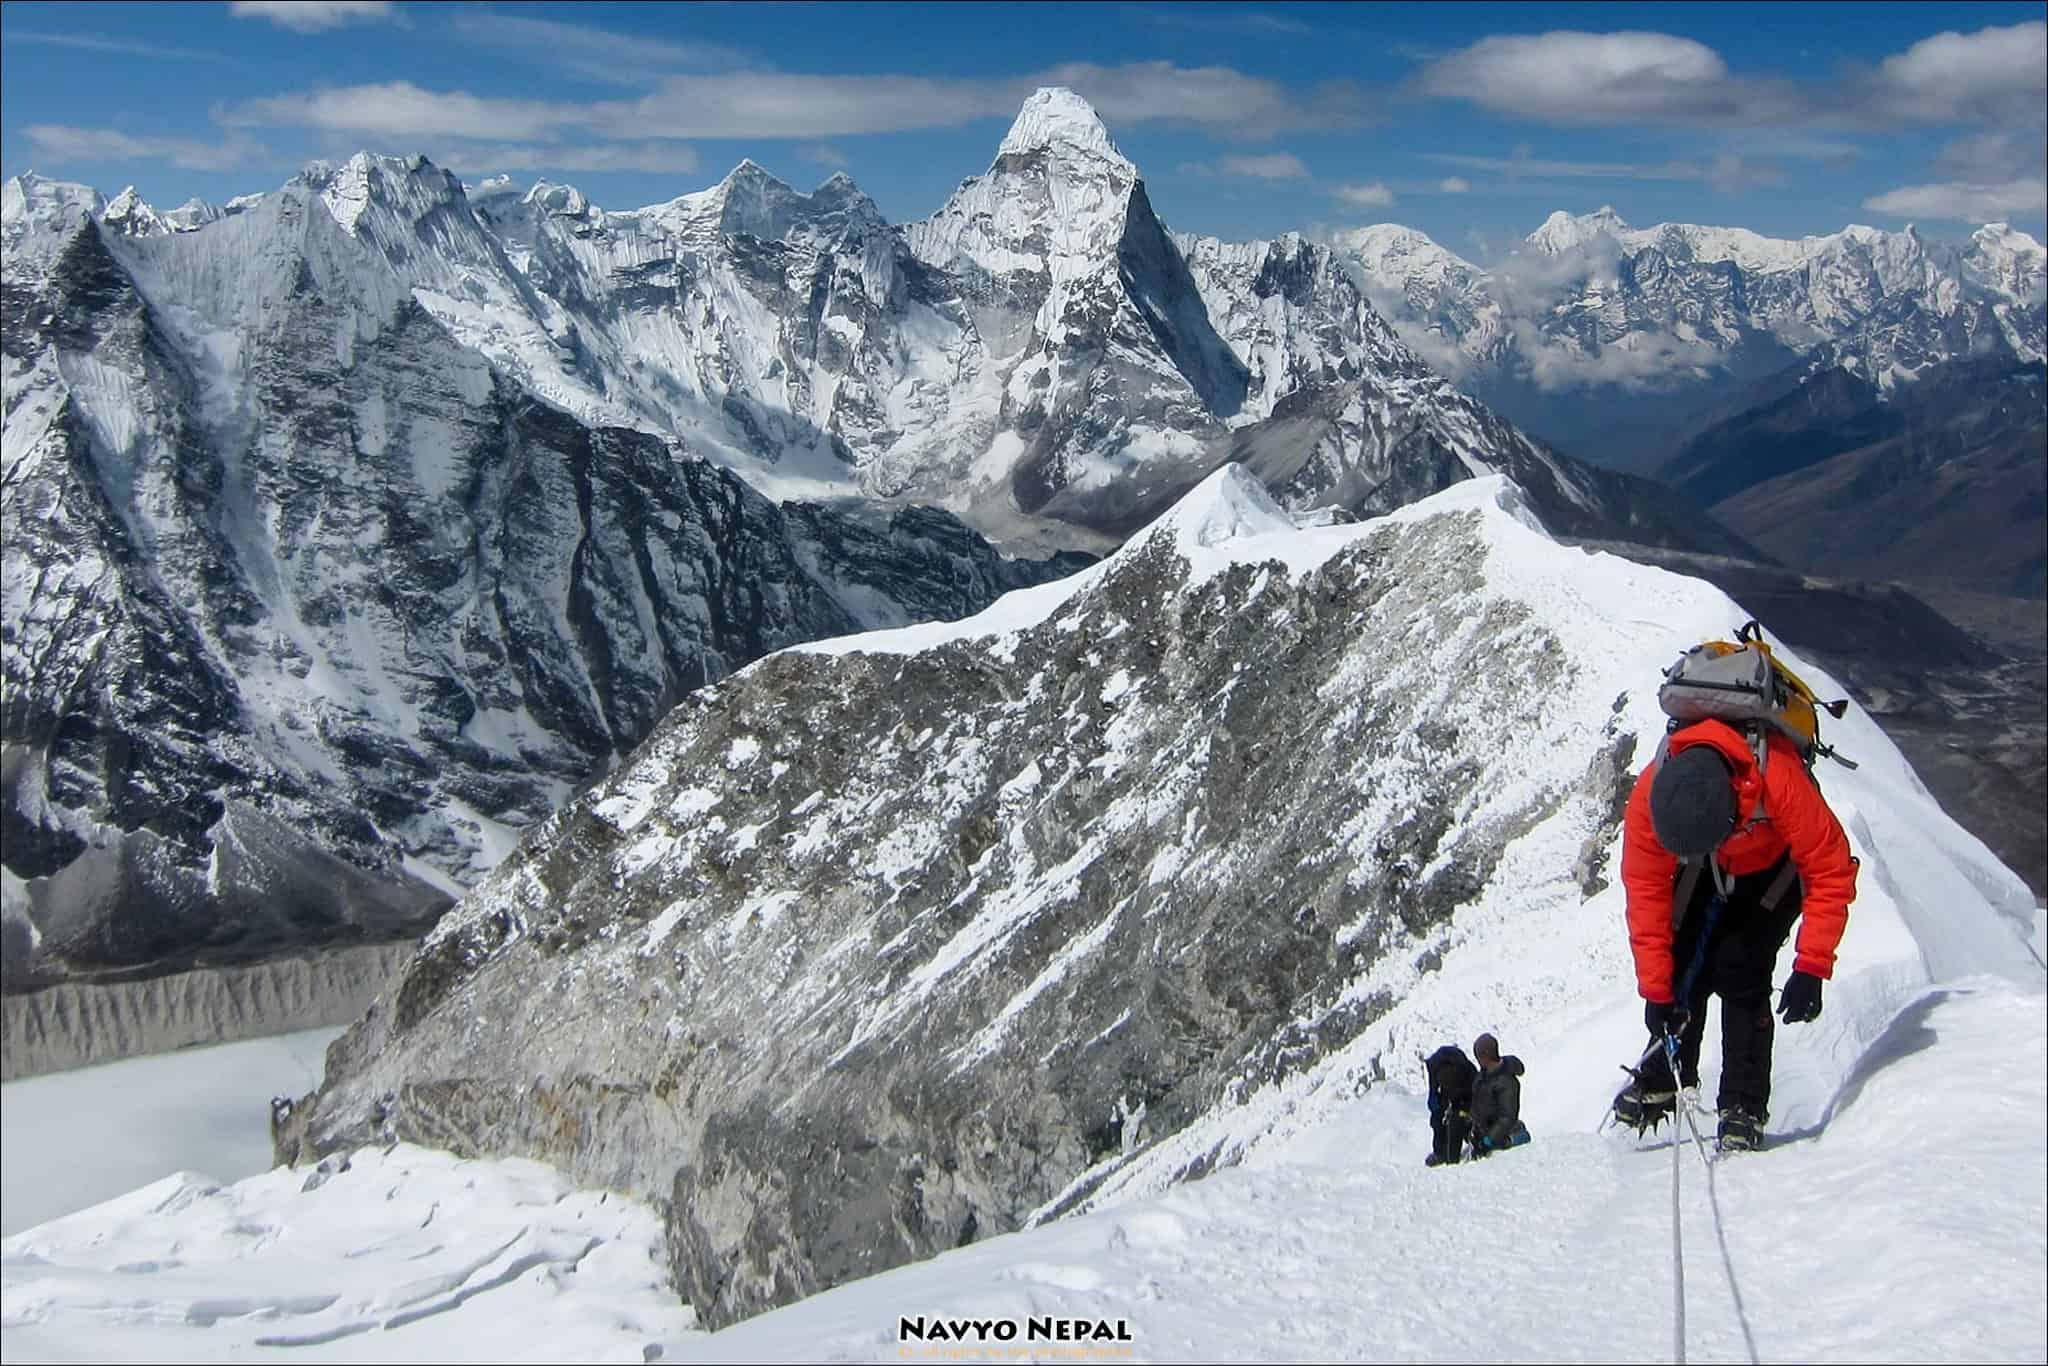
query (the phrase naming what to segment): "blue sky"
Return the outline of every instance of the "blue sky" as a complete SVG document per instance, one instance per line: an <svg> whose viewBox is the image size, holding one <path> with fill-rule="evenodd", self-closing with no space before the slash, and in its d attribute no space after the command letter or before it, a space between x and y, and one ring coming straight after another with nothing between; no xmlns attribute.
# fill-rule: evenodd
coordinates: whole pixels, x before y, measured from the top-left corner
<svg viewBox="0 0 2048 1366"><path fill-rule="evenodd" d="M606 207L630 208L710 185L745 155L803 188L843 168L898 222L929 215L961 179L985 169L1018 103L1036 84L1069 84L1094 102L1171 227L1237 238L1395 220L1483 261L1561 207L1580 213L1611 203L1628 221L1732 223L1787 237L1863 222L1957 239L1994 217L2043 237L2048 35L2044 4L1258 5L339 4L10 4L0 11L0 170L83 180L110 194L131 182L158 207L274 188L306 160L356 151L423 152L472 180L496 173L573 182Z"/></svg>

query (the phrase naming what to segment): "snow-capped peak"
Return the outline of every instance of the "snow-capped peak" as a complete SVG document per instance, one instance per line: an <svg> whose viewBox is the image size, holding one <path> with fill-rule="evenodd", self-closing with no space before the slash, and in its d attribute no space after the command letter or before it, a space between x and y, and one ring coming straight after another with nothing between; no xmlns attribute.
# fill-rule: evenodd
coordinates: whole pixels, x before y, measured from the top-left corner
<svg viewBox="0 0 2048 1366"><path fill-rule="evenodd" d="M103 207L103 200L96 190L83 184L56 180L38 174L32 170L8 179L0 190L0 221L10 225L31 220L39 222L68 209L97 215Z"/></svg>
<svg viewBox="0 0 2048 1366"><path fill-rule="evenodd" d="M1611 206L1604 205L1592 214L1574 216L1563 209L1553 212L1544 223L1525 240L1531 247L1546 254L1558 254L1578 247L1602 235L1613 236L1629 231L1629 226Z"/></svg>
<svg viewBox="0 0 2048 1366"><path fill-rule="evenodd" d="M135 187L131 185L123 189L113 200L109 201L101 214L101 220L108 228L136 237L161 235L172 230L150 205L142 199Z"/></svg>
<svg viewBox="0 0 2048 1366"><path fill-rule="evenodd" d="M2006 249L2035 254L2043 253L2043 245L2024 231L2015 229L2006 221L1984 223L1972 236L1972 241L1983 247L2000 246Z"/></svg>
<svg viewBox="0 0 2048 1366"><path fill-rule="evenodd" d="M1070 148L1128 164L1090 103L1067 87L1042 87L1028 97L999 147L998 157L1057 147Z"/></svg>
<svg viewBox="0 0 2048 1366"><path fill-rule="evenodd" d="M1445 248L1421 231L1397 224L1383 223L1340 232L1331 239L1334 246L1358 258L1375 278L1385 274L1397 275L1403 280L1418 279L1437 284L1449 276L1476 276L1480 268Z"/></svg>
<svg viewBox="0 0 2048 1366"><path fill-rule="evenodd" d="M294 180L320 192L320 197L338 224L353 233L373 203L382 203L408 220L416 220L432 209L464 197L460 180L423 156L398 157L359 151L339 166L325 161L308 162Z"/></svg>
<svg viewBox="0 0 2048 1366"><path fill-rule="evenodd" d="M718 236L746 235L765 240L783 240L802 225L813 224L830 235L856 220L863 228L883 226L879 211L849 176L837 172L810 194L803 194L750 159L744 159L715 186L637 211L636 215L686 243L706 243Z"/></svg>
<svg viewBox="0 0 2048 1366"><path fill-rule="evenodd" d="M0 235L10 252L21 252L30 241L54 241L100 213L105 203L97 191L86 185L50 179L30 171L8 179L0 190Z"/></svg>
<svg viewBox="0 0 2048 1366"><path fill-rule="evenodd" d="M224 211L219 207L194 196L181 205L161 215L165 224L175 231L194 231L222 217Z"/></svg>
<svg viewBox="0 0 2048 1366"><path fill-rule="evenodd" d="M2025 232L2013 228L2005 221L1984 224L1972 235L1969 256L1973 262L1987 269L1994 268L2027 270L2039 275L2048 259L2048 249Z"/></svg>
<svg viewBox="0 0 2048 1366"><path fill-rule="evenodd" d="M584 216L590 208L586 196L575 187L539 180L523 195L522 202L536 207L551 215L576 218Z"/></svg>
<svg viewBox="0 0 2048 1366"><path fill-rule="evenodd" d="M1240 464L1232 462L1221 467L1184 496L1140 540L1148 542L1163 534L1170 536L1183 554L1247 537L1268 533L1295 532L1296 524L1257 477Z"/></svg>

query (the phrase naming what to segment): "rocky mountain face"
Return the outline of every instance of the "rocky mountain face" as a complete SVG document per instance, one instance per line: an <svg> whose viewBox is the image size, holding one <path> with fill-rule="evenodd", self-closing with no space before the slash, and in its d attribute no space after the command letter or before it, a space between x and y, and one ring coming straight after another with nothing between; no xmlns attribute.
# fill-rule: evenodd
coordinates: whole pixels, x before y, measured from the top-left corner
<svg viewBox="0 0 2048 1366"><path fill-rule="evenodd" d="M1232 1115L1272 1116L1302 1078L1366 1088L1411 1054L1378 1029L1456 950L1510 925L1600 925L1602 954L1622 953L1612 855L1630 774L1662 726L1653 698L1658 666L1740 610L1708 586L1550 541L1507 480L1474 481L1369 524L1299 530L1252 474L1227 466L1105 563L949 628L915 627L778 654L685 699L627 764L547 820L434 931L390 993L331 1050L325 1085L279 1118L281 1160L401 1138L467 1153L524 1154L664 1205L676 1282L705 1324L722 1325L843 1281L1140 1189L1202 1176L1241 1152ZM1916 823L1946 823L1865 716L1852 712L1831 737L1865 761L1834 790L1856 813L1854 838L1876 868ZM2015 924L2032 925L2026 889L1985 855L1969 875ZM1546 1000L1547 977L1513 988Z"/></svg>
<svg viewBox="0 0 2048 1366"><path fill-rule="evenodd" d="M1790 242L1742 230L1672 223L1638 231L1605 208L1591 215L1556 214L1492 269L1476 267L1411 229L1382 224L1341 235L1335 242L1402 337L1438 368L1519 424L1574 451L1622 468L1649 470L1666 458L1693 415L1713 408L1739 388L1800 362L1846 369L1887 394L1947 360L1985 356L2038 363L2048 334L2043 247L2007 224L1985 224L1964 247L1928 240L1911 228L1895 233L1860 226Z"/></svg>
<svg viewBox="0 0 2048 1366"><path fill-rule="evenodd" d="M1681 452L1682 487L1788 564L1834 576L1903 582L1918 589L2000 594L2039 601L2048 596L2048 389L2041 366L1985 359L1947 363L1888 400L1826 371L1785 399L1715 427Z"/></svg>
<svg viewBox="0 0 2048 1366"><path fill-rule="evenodd" d="M264 955L325 937L378 939L414 932L580 784L627 752L681 696L769 650L824 635L976 610L1005 589L1076 568L1079 559L1005 562L968 525L1026 544L1109 547L1227 459L1243 460L1291 507L1380 512L1477 474L1510 472L1553 526L1701 551L1744 547L1668 492L1559 457L1431 373L1388 329L1330 250L1294 239L1240 246L1172 237L1091 108L1054 88L1029 99L991 165L926 222L894 228L844 175L804 195L746 162L714 188L629 213L607 213L567 186L465 185L422 158L313 163L275 193L168 211L29 175L5 186L5 726L0 759L7 855L8 978Z"/></svg>
<svg viewBox="0 0 2048 1366"><path fill-rule="evenodd" d="M389 267L392 245L359 231L377 207L346 175L320 170L192 231L122 232L90 198L39 182L9 182L5 232L4 717L7 979L11 988L78 973L255 958L310 944L416 935L528 825L629 750L682 695L767 652L801 640L979 609L1007 589L1072 571L1081 561L1007 562L947 513L906 510L883 522L822 506L779 508L732 474L641 431L593 426L535 398L432 315ZM413 228L458 256L498 259L452 183L416 166L407 184L433 191Z"/></svg>

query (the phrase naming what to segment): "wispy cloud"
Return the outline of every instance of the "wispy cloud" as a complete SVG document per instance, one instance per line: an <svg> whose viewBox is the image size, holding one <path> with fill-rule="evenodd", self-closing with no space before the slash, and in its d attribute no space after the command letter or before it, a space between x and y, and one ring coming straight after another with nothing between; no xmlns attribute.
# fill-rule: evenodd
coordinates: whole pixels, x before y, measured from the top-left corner
<svg viewBox="0 0 2048 1366"><path fill-rule="evenodd" d="M227 61L225 54L178 47L140 43L108 38L95 34L72 34L17 30L9 28L5 36L8 44L25 43L67 47L76 49L147 57L168 60L196 60Z"/></svg>
<svg viewBox="0 0 2048 1366"><path fill-rule="evenodd" d="M701 169L701 159L695 150L684 143L658 143L642 141L576 145L546 144L507 144L458 145L442 148L431 158L467 177L504 171L619 172L641 172L658 174L689 174Z"/></svg>
<svg viewBox="0 0 2048 1366"><path fill-rule="evenodd" d="M1489 37L1428 64L1413 85L1427 95L1469 100L1491 110L1559 125L1627 125L1657 123L1704 127L1841 128L1952 124L2038 115L2048 82L2048 23L2037 22L1936 35L1884 60L1875 68L1849 68L1828 79L1803 82L1735 74L1716 50L1690 38L1642 30L1601 33L1566 31Z"/></svg>
<svg viewBox="0 0 2048 1366"><path fill-rule="evenodd" d="M738 49L710 43L673 41L583 25L479 9L458 11L451 22L456 32L469 41L522 57L536 65L560 70L600 84L653 87L676 73L766 68L769 63Z"/></svg>
<svg viewBox="0 0 2048 1366"><path fill-rule="evenodd" d="M1863 200L1864 209L1899 218L1943 220L1978 224L2021 216L2039 218L2048 215L2048 180L2038 175L1989 184L1955 181L1906 186Z"/></svg>
<svg viewBox="0 0 2048 1366"><path fill-rule="evenodd" d="M233 127L290 126L409 142L445 137L492 139L546 139L559 132L588 125L594 119L588 107L567 103L482 97L462 92L435 92L401 81L249 100L224 109L216 117Z"/></svg>
<svg viewBox="0 0 2048 1366"><path fill-rule="evenodd" d="M232 137L218 143L166 137L138 137L115 129L39 124L23 130L34 146L38 159L50 164L86 162L167 162L181 168L204 171L226 171L266 156L265 148L246 138Z"/></svg>
<svg viewBox="0 0 2048 1366"><path fill-rule="evenodd" d="M1129 6L1125 11L1141 21L1157 27L1190 31L1277 37L1307 37L1319 32L1315 25L1293 17L1255 9L1234 9L1218 4L1182 4L1170 6Z"/></svg>
<svg viewBox="0 0 2048 1366"><path fill-rule="evenodd" d="M1290 153L1278 152L1264 155L1225 155L1218 160L1217 168L1222 174L1273 180L1306 178L1310 172L1298 157Z"/></svg>
<svg viewBox="0 0 2048 1366"><path fill-rule="evenodd" d="M1016 77L988 80L906 75L824 75L757 71L714 73L666 80L658 89L636 99L587 103L517 99L428 90L403 81L295 93L244 101L219 114L229 126L297 126L416 142L436 135L544 140L572 133L606 138L624 132L660 139L811 139L945 127L1014 114L1031 91L1042 85L1068 85L1086 97L1113 127L1166 123L1196 127L1226 140L1259 140L1288 130L1348 127L1365 118L1365 96L1353 86L1335 85L1302 92L1225 67L1183 68L1161 61L1109 67L1076 62Z"/></svg>
<svg viewBox="0 0 2048 1366"><path fill-rule="evenodd" d="M1739 193L1751 188L1784 183L1784 171L1773 163L1752 161L1734 153L1723 152L1706 159L1674 159L1657 162L1614 162L1540 159L1520 154L1504 158L1435 153L1425 154L1425 159L1471 171L1504 175L1517 181L1527 178L1699 182L1724 193Z"/></svg>
<svg viewBox="0 0 2048 1366"><path fill-rule="evenodd" d="M1438 182L1438 188L1440 192L1450 194L1463 194L1470 191L1471 185L1467 179L1459 176L1448 176Z"/></svg>
<svg viewBox="0 0 2048 1366"><path fill-rule="evenodd" d="M1366 183L1353 183L1336 186L1330 192L1333 197L1346 204L1357 207L1385 207L1394 204L1396 196L1382 180Z"/></svg>
<svg viewBox="0 0 2048 1366"><path fill-rule="evenodd" d="M389 0L232 0L229 13L238 18L260 18L300 33L316 33L358 22L382 22L395 18L395 10Z"/></svg>
<svg viewBox="0 0 2048 1366"><path fill-rule="evenodd" d="M849 164L848 158L834 147L826 144L811 144L797 149L797 155L803 159L814 163L836 169L843 168Z"/></svg>
<svg viewBox="0 0 2048 1366"><path fill-rule="evenodd" d="M2021 179L2030 170L2039 171L2043 160L2043 127L2039 122L2024 132L2004 129L1958 138L1946 144L1937 154L1933 166L1937 173L1953 180L1982 183Z"/></svg>

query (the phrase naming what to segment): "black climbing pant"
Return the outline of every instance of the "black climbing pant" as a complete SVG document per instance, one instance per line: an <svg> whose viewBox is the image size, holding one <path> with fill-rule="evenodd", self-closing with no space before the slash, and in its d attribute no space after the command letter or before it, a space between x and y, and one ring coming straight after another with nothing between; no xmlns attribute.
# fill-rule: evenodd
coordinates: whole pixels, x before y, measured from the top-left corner
<svg viewBox="0 0 2048 1366"><path fill-rule="evenodd" d="M1438 1164L1454 1164L1460 1161L1470 1130L1469 1110L1461 1106L1448 1106L1431 1116L1434 1155Z"/></svg>
<svg viewBox="0 0 2048 1366"><path fill-rule="evenodd" d="M1782 860L1768 869L1737 878L1702 950L1698 942L1715 889L1711 875L1700 876L1689 903L1683 910L1674 943L1674 978L1682 981L1696 954L1701 954L1699 970L1687 998L1689 1018L1679 1037L1679 1083L1696 1087L1709 995L1721 998L1722 1069L1717 1107L1722 1112L1740 1108L1767 1119L1770 1093L1774 1022L1770 997L1775 961L1801 911L1800 886L1794 878L1774 909L1765 910L1761 903L1786 864ZM1644 1069L1651 1091L1670 1087L1669 1066L1660 1047Z"/></svg>

